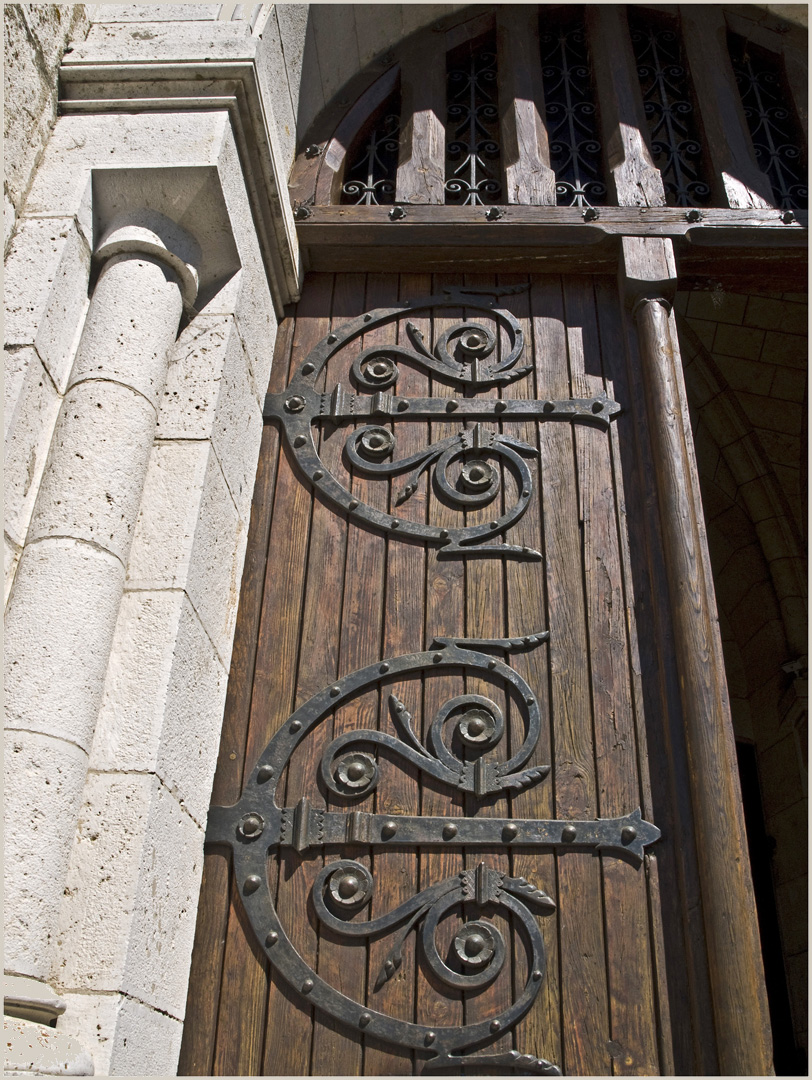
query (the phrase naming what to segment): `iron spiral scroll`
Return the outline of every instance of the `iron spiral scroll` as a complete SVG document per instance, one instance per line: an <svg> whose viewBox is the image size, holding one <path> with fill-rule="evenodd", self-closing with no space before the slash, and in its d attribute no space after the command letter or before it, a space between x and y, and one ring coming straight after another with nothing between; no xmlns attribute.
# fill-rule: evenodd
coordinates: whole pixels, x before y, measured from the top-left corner
<svg viewBox="0 0 812 1080"><path fill-rule="evenodd" d="M349 799L369 796L379 780L375 755L365 748L387 747L395 760L429 773L447 785L480 796L539 783L549 772L549 765L527 766L541 733L538 697L518 672L494 655L538 648L550 638L547 631L515 639L435 639L430 650L395 657L355 671L313 696L285 721L259 757L238 804L210 809L205 843L230 845L237 885L251 926L268 960L304 999L354 1030L429 1055L423 1067L502 1066L540 1075L560 1075L559 1068L545 1059L513 1051L490 1053L478 1049L511 1029L531 1009L545 975L545 943L536 916L552 913L555 903L538 885L490 868L486 862L428 886L394 910L367 921L350 921L372 898L376 881L365 865L343 855L346 846L427 848L528 845L554 849L594 849L641 863L645 847L661 834L636 810L622 818L575 821L389 815L353 810L325 810L304 797L294 806L277 806L275 793L294 750L333 710L369 689L395 686L403 676L434 672L484 676L503 685L507 698L523 720L524 738L511 759L499 763L494 756L506 729L497 703L482 695L464 694L445 701L429 725L425 746L418 736L404 703L392 688L388 702L399 734L397 738L373 729L357 729L335 738L324 751L321 770L325 786ZM460 1026L440 1027L399 1019L350 998L322 979L295 949L275 909L267 877L267 855L287 848L319 855L327 847L342 857L323 866L312 887L312 904L318 920L335 935L351 940L396 936L370 990L371 997L400 969L404 940L413 931L419 934L425 963L439 982L454 990L482 988L495 980L508 954L501 931L487 915L496 912L514 918L521 929L527 958L526 979L510 1004L488 1018ZM450 909L461 904L478 910L457 931L452 944L455 970L441 956L434 938L439 922ZM459 748L483 751L471 763Z"/></svg>
<svg viewBox="0 0 812 1080"><path fill-rule="evenodd" d="M299 366L284 393L266 395L263 417L279 424L299 472L328 503L358 524L370 525L398 538L437 544L440 557L500 556L536 560L542 555L530 547L488 542L504 534L526 511L532 500L534 480L527 461L537 456L538 449L490 425L523 420L581 422L607 428L621 408L604 394L582 399L538 400L473 397L475 392L512 383L531 372L531 365L521 362L525 344L522 326L509 311L495 307L496 297L528 287L497 288L487 295L457 288L392 307L372 310L326 335ZM414 324L405 322L409 342L366 347L353 359L351 375L358 394L339 384L321 392L316 384L331 357L365 332L392 322L408 313L458 306L486 313L498 330L466 318L443 331L431 350ZM344 457L353 473L385 479L408 473L405 485L393 495L393 509L389 513L359 500L330 470L320 456L315 432L317 424L353 424L344 444ZM500 504L500 492L504 493L504 509L494 511L492 520L458 527L437 527L402 516L397 509L417 492L424 473L431 473L438 498L461 512ZM433 377L463 388L461 398L400 396L395 392L402 360L419 367ZM408 456L397 459L397 427L404 422L459 422L459 431ZM506 475L512 475L515 494L507 494Z"/></svg>

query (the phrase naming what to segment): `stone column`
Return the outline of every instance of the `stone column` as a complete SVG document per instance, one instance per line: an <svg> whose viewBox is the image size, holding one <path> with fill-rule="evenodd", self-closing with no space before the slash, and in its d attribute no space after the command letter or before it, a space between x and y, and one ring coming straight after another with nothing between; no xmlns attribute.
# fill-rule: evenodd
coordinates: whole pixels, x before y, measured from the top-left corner
<svg viewBox="0 0 812 1080"><path fill-rule="evenodd" d="M676 268L670 239L623 237L620 285L632 309L637 332L641 376L645 391L664 556L673 621L673 634L688 755L703 917L720 1073L724 1075L765 1075L772 1072L772 1046L758 930L716 605L704 532L699 487L676 332L670 303L676 287Z"/></svg>
<svg viewBox="0 0 812 1080"><path fill-rule="evenodd" d="M99 269L71 377L62 403L6 616L5 842L6 846L5 970L44 983L51 973L52 949L95 725L156 423L157 409L184 305L191 305L197 290L198 246L185 232L159 213L140 211L117 219L98 245L93 257ZM24 1004L15 1015L27 1016Z"/></svg>

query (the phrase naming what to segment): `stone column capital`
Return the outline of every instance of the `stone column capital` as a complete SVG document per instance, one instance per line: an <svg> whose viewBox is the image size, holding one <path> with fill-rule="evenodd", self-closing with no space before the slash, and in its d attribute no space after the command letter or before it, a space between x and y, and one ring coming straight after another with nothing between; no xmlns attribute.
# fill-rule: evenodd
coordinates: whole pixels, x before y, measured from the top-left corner
<svg viewBox="0 0 812 1080"><path fill-rule="evenodd" d="M198 293L201 256L199 244L190 234L175 222L159 212L145 208L139 208L117 216L104 232L93 253L94 262L100 263L118 255L131 254L152 257L170 268L178 278L184 308L191 308Z"/></svg>

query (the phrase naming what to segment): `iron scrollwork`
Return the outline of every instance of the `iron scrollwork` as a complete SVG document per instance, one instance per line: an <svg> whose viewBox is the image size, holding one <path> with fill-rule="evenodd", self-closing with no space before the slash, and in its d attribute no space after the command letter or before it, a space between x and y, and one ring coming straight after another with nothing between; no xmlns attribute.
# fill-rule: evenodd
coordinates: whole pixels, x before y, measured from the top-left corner
<svg viewBox="0 0 812 1080"><path fill-rule="evenodd" d="M505 731L502 713L493 701L481 695L463 695L447 700L429 725L428 746L422 744L398 695L388 698L400 738L372 730L357 730L335 738L324 753L321 776L329 789L349 799L367 797L378 782L375 754L356 747L385 748L449 785L481 796L543 780L550 766L524 768L541 734L538 699L522 676L494 654L538 648L550 636L544 632L517 639L435 639L430 650L396 657L353 672L315 695L286 720L259 758L238 804L210 809L206 844L228 844L232 849L236 879L251 926L271 963L306 1000L357 1031L431 1055L424 1067L504 1066L542 1075L560 1075L560 1069L544 1059L514 1052L471 1053L510 1029L526 1014L538 994L545 972L545 943L534 913L544 916L556 909L552 897L531 882L497 871L485 863L428 886L394 910L366 921L350 921L374 896L375 877L361 861L343 856L345 846L470 847L519 844L563 850L574 847L619 855L639 865L646 846L659 839L659 829L643 820L639 809L617 820L553 821L371 814L358 810L325 810L304 797L294 806L277 806L275 794L294 750L333 710L360 693L407 675L448 669L500 681L523 717L526 737L511 760L497 764L493 754ZM296 951L275 910L267 878L267 855L288 848L318 854L329 845L343 854L319 871L312 889L313 908L319 921L334 934L347 939L374 938L398 931L379 971L373 973L375 994L402 966L404 940L413 931L419 934L425 962L439 982L455 990L487 987L503 968L507 953L503 934L488 915L495 911L514 916L522 930L527 958L526 977L510 1005L485 1020L454 1027L436 1027L395 1018L351 999L323 980ZM478 909L475 919L466 914L453 939L449 964L439 953L435 935L442 917L458 904ZM483 751L471 767L445 735L451 726L462 747Z"/></svg>
<svg viewBox="0 0 812 1080"><path fill-rule="evenodd" d="M519 321L508 311L495 307L495 295L516 290L496 290L490 297L457 288L399 306L371 311L328 334L300 365L283 394L267 394L263 417L280 423L299 469L326 500L358 522L372 525L393 535L438 544L442 556L504 555L533 559L542 558L537 550L503 543L498 546L484 543L499 536L525 513L532 496L533 480L525 459L537 456L537 448L484 424L524 419L580 421L607 427L621 407L602 393L590 399L540 400L485 398L411 398L395 394L400 360L406 360L439 378L471 392L505 385L525 376L531 367L521 362L525 339ZM319 457L312 426L317 422L354 423L372 421L350 432L345 443L346 456L355 471L383 478L409 472L406 484L395 496L396 507L416 493L422 474L434 465L434 480L440 497L460 510L487 506L496 500L502 485L501 465L515 478L516 494L491 521L454 528L440 528L407 519L360 502L331 474ZM467 319L447 328L430 350L412 322L405 323L409 344L378 345L361 350L352 363L352 380L363 393L355 393L339 384L326 393L316 389L316 382L328 361L340 349L370 329L392 322L404 313L460 306L489 313L508 343L499 359L496 334L490 327ZM391 460L397 445L395 426L400 422L451 420L474 424L405 458Z"/></svg>

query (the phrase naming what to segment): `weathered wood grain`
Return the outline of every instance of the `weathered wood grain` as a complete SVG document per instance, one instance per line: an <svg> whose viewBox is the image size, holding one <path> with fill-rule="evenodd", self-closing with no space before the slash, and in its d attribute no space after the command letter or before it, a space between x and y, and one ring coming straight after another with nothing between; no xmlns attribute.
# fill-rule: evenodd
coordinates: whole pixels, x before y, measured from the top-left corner
<svg viewBox="0 0 812 1080"><path fill-rule="evenodd" d="M609 169L616 202L621 206L665 206L665 196L662 178L652 159L644 133L648 130L624 5L589 5L586 10L587 37L593 65L603 144Z"/></svg>
<svg viewBox="0 0 812 1080"><path fill-rule="evenodd" d="M707 151L713 176L721 182L719 195L733 208L761 208L773 205L772 189L768 178L757 165L727 46L727 27L722 6L703 7L700 13L692 5L684 4L679 7L686 59L691 73L699 118L704 132L704 145Z"/></svg>
<svg viewBox="0 0 812 1080"><path fill-rule="evenodd" d="M561 1024L557 913L540 919L540 928L545 942L547 971L533 1009L514 1031L514 1048L521 1053L530 1053L561 1065ZM527 561L507 560L505 566L506 579L507 635L522 636L548 628L549 622L545 594L545 574L543 564ZM549 765L553 759L550 700L549 646L513 655L511 664L527 681L539 701L542 725L539 743L528 765ZM542 357L538 355L531 322L529 291L509 298L508 303L524 330L527 351L533 360L533 373L503 388L503 398L546 399L549 395ZM556 899L556 856L536 849L511 848L512 875L522 876ZM530 465L534 481L528 510L511 529L510 542L544 552L541 512L543 478L538 457ZM554 777L550 776L511 797L511 817L530 819L550 819L554 817ZM538 449L538 424L534 422L504 424L509 433ZM519 943L515 942L515 993L520 991L529 975L528 962ZM511 708L511 753L524 737L524 726ZM499 285L515 285L527 279L519 276L499 275Z"/></svg>
<svg viewBox="0 0 812 1080"><path fill-rule="evenodd" d="M389 541L385 585L383 603L385 611L381 658L392 657L422 649L425 596L425 545ZM376 991L375 983L391 948L391 938L387 936L370 943L367 1004L396 1018L413 1020L418 974L416 968L416 934L409 934L404 944L402 965L393 978ZM393 849L375 852L373 859L376 888L371 905L371 918L391 911L419 891L417 852ZM418 777L401 761L385 758L380 762L381 778L376 795L376 813L417 815L420 811L420 785ZM365 1075L412 1075L413 1053L367 1037L364 1064ZM422 705L422 681L419 675L382 688L379 721L380 730L397 737L388 704L389 693L394 691L416 716ZM411 423L393 424L397 440L396 457L408 457L427 442L427 425ZM422 370L401 362L397 390L405 396L428 396L429 378ZM400 302L431 293L430 276L402 276L400 280ZM398 512L425 523L427 503L426 491L421 488ZM427 340L431 340L431 317L410 318ZM394 494L402 485L402 478L392 480L389 506L394 509ZM409 341L401 323L397 339L406 345Z"/></svg>
<svg viewBox="0 0 812 1080"><path fill-rule="evenodd" d="M262 434L233 650L224 720L211 803L224 805L236 801L240 794L251 699L259 623L277 465L279 434L267 426ZM211 851L205 857L182 1046L178 1069L186 1075L208 1075L212 1069L225 937L229 905L229 861L226 853ZM287 320L279 327L270 382L284 383L288 372L294 320Z"/></svg>
<svg viewBox="0 0 812 1080"><path fill-rule="evenodd" d="M551 707L554 729L553 778L557 819L597 817L597 799L589 671L589 657L581 551L582 524L579 518L577 478L574 456L574 434L569 424L541 424L539 435L547 584L550 625ZM605 1075L612 1069L608 1050L609 1024L599 864L591 854L575 850L557 855L560 952L561 1005L564 1018L560 1066L568 1073ZM540 372L551 398L572 396L567 358L582 328L566 326L561 284L555 282L534 284L531 296L535 344L541 365Z"/></svg>
<svg viewBox="0 0 812 1080"><path fill-rule="evenodd" d="M444 52L438 49L428 51L416 45L405 48L401 63L402 69L402 115L405 119L400 138L400 148L396 182L396 203L443 204L445 187L446 60Z"/></svg>
<svg viewBox="0 0 812 1080"><path fill-rule="evenodd" d="M510 204L556 205L555 174L550 167L549 146L546 128L542 120L544 113L544 100L538 29L538 11L533 5L523 6L501 6L496 9L497 61L500 76L499 103L502 159L505 178L503 201Z"/></svg>
<svg viewBox="0 0 812 1080"><path fill-rule="evenodd" d="M646 299L645 279L651 271L626 261L624 283L631 297L640 297L635 312L651 428L665 554L673 612L675 643L691 767L691 790L694 804L708 957L721 1072L762 1074L771 1067L771 1040L737 776L732 727L727 704L712 585L707 576L703 539L696 519L700 510L691 436L675 332L663 302Z"/></svg>

